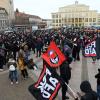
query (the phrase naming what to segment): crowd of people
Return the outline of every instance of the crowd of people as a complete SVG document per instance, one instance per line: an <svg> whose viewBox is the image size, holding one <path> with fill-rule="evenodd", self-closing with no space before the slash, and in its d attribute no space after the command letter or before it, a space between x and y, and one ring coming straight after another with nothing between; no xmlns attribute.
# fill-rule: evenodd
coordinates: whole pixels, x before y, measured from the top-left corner
<svg viewBox="0 0 100 100"><path fill-rule="evenodd" d="M96 31L88 32L84 31L84 29L78 29L74 28L70 29L60 28L61 29L42 30L38 30L31 33L19 32L4 33L0 34L0 71L3 71L5 65L8 66L9 72L9 77L11 81L11 84L13 84L15 79L17 85L18 83L18 79L17 70L19 69L23 78L24 79L28 78L27 66L29 68L28 64L29 66L30 61L32 62L33 59L29 59L30 53L32 50L36 56L37 57L41 57L41 55L44 51L44 48L48 47L48 46L52 40L56 42L57 45L68 59L67 60L67 61L62 64L60 68L61 77L62 77L64 81L68 84L71 77L71 70L70 65L72 61L80 61L80 50L82 50L83 51L83 55L84 57L84 52L85 45L86 45L92 41L95 40L97 41L97 45L99 45L100 41L100 32L94 32ZM85 81L80 86L81 90L86 93L84 96L81 96L81 100L97 100L96 92L93 91L89 82ZM69 99L69 98L67 95L66 97L67 87L65 86L66 85L62 86L62 100ZM100 72L99 74L94 77L96 77L98 81L96 82L98 83L97 88L98 95L100 100L100 81L99 83L100 77ZM98 59L100 59L100 53L98 53L97 58ZM98 49L96 50L100 50L100 49ZM98 47L100 48L100 46ZM34 63L33 64L34 66Z"/></svg>

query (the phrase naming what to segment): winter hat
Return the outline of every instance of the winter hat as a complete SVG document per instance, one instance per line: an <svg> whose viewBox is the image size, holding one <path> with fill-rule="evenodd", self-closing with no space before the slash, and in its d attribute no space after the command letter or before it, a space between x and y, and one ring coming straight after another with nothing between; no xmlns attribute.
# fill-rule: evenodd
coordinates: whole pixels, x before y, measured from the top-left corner
<svg viewBox="0 0 100 100"><path fill-rule="evenodd" d="M92 90L91 85L88 81L83 81L80 86L81 91L87 93L91 91Z"/></svg>
<svg viewBox="0 0 100 100"><path fill-rule="evenodd" d="M72 52L71 48L67 45L64 45L64 52L65 56L69 56Z"/></svg>

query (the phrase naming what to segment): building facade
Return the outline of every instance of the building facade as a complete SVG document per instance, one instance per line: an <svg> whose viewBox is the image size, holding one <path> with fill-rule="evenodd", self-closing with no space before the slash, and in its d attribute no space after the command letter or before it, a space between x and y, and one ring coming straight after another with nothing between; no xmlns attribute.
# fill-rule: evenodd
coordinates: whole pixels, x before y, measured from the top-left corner
<svg viewBox="0 0 100 100"><path fill-rule="evenodd" d="M42 20L39 16L33 15L28 14L20 12L17 10L15 12L15 19L14 26L21 29L30 29L31 30L37 27L38 29L40 22L41 24Z"/></svg>
<svg viewBox="0 0 100 100"><path fill-rule="evenodd" d="M14 19L15 19L14 12L14 7L13 0L0 0L0 7L5 8L5 10L6 10L8 14L9 24L11 25Z"/></svg>
<svg viewBox="0 0 100 100"><path fill-rule="evenodd" d="M42 20L39 16L33 15L29 15L29 21L31 28L32 26L32 31L37 30L39 28L39 24L43 21Z"/></svg>
<svg viewBox="0 0 100 100"><path fill-rule="evenodd" d="M91 10L90 11L89 6L82 4L78 4L78 1L75 1L75 4L70 5L63 7L59 8L59 11L54 13L52 13L52 25L55 29L56 28L64 26L79 26L77 27L82 26L92 26L97 24L97 20L98 14L96 10Z"/></svg>
<svg viewBox="0 0 100 100"><path fill-rule="evenodd" d="M98 15L98 26L100 26L100 12Z"/></svg>
<svg viewBox="0 0 100 100"><path fill-rule="evenodd" d="M44 20L46 24L45 28L47 29L51 29L52 27L52 20L50 19L46 19Z"/></svg>
<svg viewBox="0 0 100 100"><path fill-rule="evenodd" d="M8 20L8 14L6 10L4 9L6 8L1 8L0 6L0 31L1 31L5 30L8 26L9 25Z"/></svg>

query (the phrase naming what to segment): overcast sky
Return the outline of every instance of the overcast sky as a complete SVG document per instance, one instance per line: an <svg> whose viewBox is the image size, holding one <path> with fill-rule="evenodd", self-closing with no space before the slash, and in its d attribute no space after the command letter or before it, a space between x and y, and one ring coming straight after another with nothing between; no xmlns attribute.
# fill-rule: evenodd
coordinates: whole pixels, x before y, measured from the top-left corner
<svg viewBox="0 0 100 100"><path fill-rule="evenodd" d="M42 18L47 18L45 19L50 18L51 18L51 13L53 12L57 12L59 7L62 7L67 5L74 4L75 2L75 0L14 0L14 9L18 8L19 10L19 11L34 15L37 15L41 17ZM80 2L78 3L89 5L90 7L90 9L97 10L100 12L100 0L77 0Z"/></svg>

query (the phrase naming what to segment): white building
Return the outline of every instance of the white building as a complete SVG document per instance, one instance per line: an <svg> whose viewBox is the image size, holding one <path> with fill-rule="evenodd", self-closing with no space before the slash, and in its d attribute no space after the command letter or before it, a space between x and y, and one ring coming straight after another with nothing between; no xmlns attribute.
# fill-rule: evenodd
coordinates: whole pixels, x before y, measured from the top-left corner
<svg viewBox="0 0 100 100"><path fill-rule="evenodd" d="M15 19L14 12L14 7L13 0L0 0L0 7L5 8L6 12L7 10L9 22L11 25L11 22Z"/></svg>
<svg viewBox="0 0 100 100"><path fill-rule="evenodd" d="M52 24L54 28L57 28L63 26L92 26L97 24L97 22L98 14L96 10L90 10L88 5L80 4L79 5L77 0L75 3L76 4L69 5L64 7L60 7L58 12L56 12L52 13Z"/></svg>
<svg viewBox="0 0 100 100"><path fill-rule="evenodd" d="M98 26L100 26L100 12L98 15Z"/></svg>
<svg viewBox="0 0 100 100"><path fill-rule="evenodd" d="M0 31L1 31L5 30L8 26L9 22L8 24L8 14L6 10L4 9L6 8L0 8Z"/></svg>
<svg viewBox="0 0 100 100"><path fill-rule="evenodd" d="M54 28L52 26L52 19L43 19L42 21L46 23L46 24L45 28L48 29Z"/></svg>

